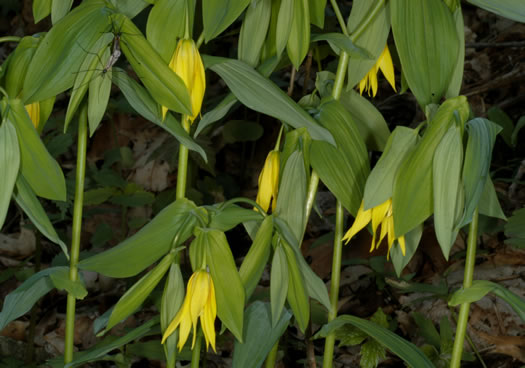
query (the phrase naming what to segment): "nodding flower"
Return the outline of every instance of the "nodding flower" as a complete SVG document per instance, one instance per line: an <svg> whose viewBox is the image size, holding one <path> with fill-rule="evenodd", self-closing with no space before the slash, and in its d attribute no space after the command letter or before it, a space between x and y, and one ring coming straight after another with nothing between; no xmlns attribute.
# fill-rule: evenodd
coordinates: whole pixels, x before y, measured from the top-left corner
<svg viewBox="0 0 525 368"><path fill-rule="evenodd" d="M201 57L195 43L192 39L180 39L169 64L170 69L172 70L183 80L191 98L192 114L188 117L191 124L200 113L206 85L205 80L205 72ZM164 120L168 108L162 105L162 116Z"/></svg>
<svg viewBox="0 0 525 368"><path fill-rule="evenodd" d="M359 86L360 93L362 96L363 90L367 91L370 97L370 89L372 89L372 96L376 97L378 87L377 74L380 69L384 75L391 86L396 92L394 69L392 60L391 55L387 46L386 45L383 51L377 60L376 63L370 70L364 78L360 81Z"/></svg>
<svg viewBox="0 0 525 368"><path fill-rule="evenodd" d="M259 188L256 200L257 205L258 204L267 212L271 201L272 205L272 211L275 210L278 192L280 163L280 152L276 150L271 150L267 157L263 168L260 174L258 181Z"/></svg>

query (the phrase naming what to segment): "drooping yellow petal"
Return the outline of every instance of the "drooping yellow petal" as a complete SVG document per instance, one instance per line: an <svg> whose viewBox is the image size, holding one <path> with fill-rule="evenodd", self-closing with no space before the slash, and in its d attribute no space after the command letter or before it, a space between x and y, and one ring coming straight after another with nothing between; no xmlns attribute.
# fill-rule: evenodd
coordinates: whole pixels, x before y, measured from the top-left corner
<svg viewBox="0 0 525 368"><path fill-rule="evenodd" d="M378 67L382 72L385 77L394 90L396 92L395 81L395 77L393 64L390 52L387 45L385 48L379 58L377 63Z"/></svg>
<svg viewBox="0 0 525 368"><path fill-rule="evenodd" d="M275 210L277 200L279 180L280 160L280 155L279 151L273 150L268 154L258 180L259 188L256 200L256 203L260 205L267 212L271 201L272 203L272 211Z"/></svg>
<svg viewBox="0 0 525 368"><path fill-rule="evenodd" d="M398 238L397 239L401 248L403 256L407 255L406 254L406 242L404 234L403 236L402 236Z"/></svg>
<svg viewBox="0 0 525 368"><path fill-rule="evenodd" d="M362 202L355 219L351 227L347 232L342 239L348 243L352 237L365 227L371 220L372 213L371 208L365 211L363 210L364 206L364 202Z"/></svg>
<svg viewBox="0 0 525 368"><path fill-rule="evenodd" d="M200 316L201 324L206 343L207 350L210 344L211 344L214 351L216 351L215 344L215 328L214 323L216 316L216 306L215 291L213 281L210 281L209 296L208 301L204 309L204 313Z"/></svg>
<svg viewBox="0 0 525 368"><path fill-rule="evenodd" d="M33 103L26 105L25 106L27 112L35 128L38 128L38 126L40 122L40 103L38 102L33 102Z"/></svg>
<svg viewBox="0 0 525 368"><path fill-rule="evenodd" d="M373 238L371 247L370 251L371 253L374 249L376 244L375 242L376 238L376 234L378 226L382 223L388 211L391 206L391 201L390 199L371 209L372 211L372 222Z"/></svg>

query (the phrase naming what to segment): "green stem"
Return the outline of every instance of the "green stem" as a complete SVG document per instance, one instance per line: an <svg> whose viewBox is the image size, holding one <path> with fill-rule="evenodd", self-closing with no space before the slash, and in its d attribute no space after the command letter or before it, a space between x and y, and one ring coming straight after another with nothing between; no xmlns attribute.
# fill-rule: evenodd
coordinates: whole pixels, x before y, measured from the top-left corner
<svg viewBox="0 0 525 368"><path fill-rule="evenodd" d="M347 36L348 36L348 32L347 27L341 12L337 4L337 0L331 0L331 3L337 19L340 25L342 32Z"/></svg>
<svg viewBox="0 0 525 368"><path fill-rule="evenodd" d="M75 282L78 278L78 272L77 265L79 257L82 220L83 199L86 161L87 133L87 103L82 106L79 116L77 156L75 195L73 213L72 240L70 254L70 266L69 279ZM67 364L73 360L74 338L75 311L76 299L72 294L68 293L67 300L65 338L64 355L64 362Z"/></svg>
<svg viewBox="0 0 525 368"><path fill-rule="evenodd" d="M344 212L343 207L340 201L337 201L336 210L336 218L334 240L334 244L332 264L330 296L330 300L331 308L328 313L328 323L337 317L337 311L339 291L342 254L342 244ZM335 339L335 330L326 337L323 361L323 368L332 368Z"/></svg>
<svg viewBox="0 0 525 368"><path fill-rule="evenodd" d="M195 345L192 351L191 368L199 368L200 357L202 341L202 334L200 330L200 328L197 334Z"/></svg>
<svg viewBox="0 0 525 368"><path fill-rule="evenodd" d="M351 34L350 37L354 42L359 38L370 23L376 16L383 6L384 6L385 0L378 0L375 5L373 9L370 11L368 15Z"/></svg>
<svg viewBox="0 0 525 368"><path fill-rule="evenodd" d="M7 42L20 42L22 38L21 37L13 36L7 36L3 37L0 37L0 43Z"/></svg>
<svg viewBox="0 0 525 368"><path fill-rule="evenodd" d="M274 368L276 363L277 354L278 350L279 342L278 340L272 348L266 359L265 364L265 368Z"/></svg>
<svg viewBox="0 0 525 368"><path fill-rule="evenodd" d="M185 198L187 178L188 164L188 148L182 144L180 144L179 149L178 171L177 176L176 199ZM182 125L185 131L189 133L190 131L190 121L189 116L183 115L182 120Z"/></svg>
<svg viewBox="0 0 525 368"><path fill-rule="evenodd" d="M201 33L197 41L196 40L196 45L197 49L200 48L200 47L204 41L205 38L204 33L205 32L201 32Z"/></svg>
<svg viewBox="0 0 525 368"><path fill-rule="evenodd" d="M473 215L472 221L469 226L469 230L467 244L467 251L465 263L465 270L464 275L463 288L466 289L472 286L475 263L477 241L478 229L478 209L476 208ZM461 363L464 341L468 322L468 318L470 303L466 302L461 304L459 314L451 359L450 368L459 368Z"/></svg>

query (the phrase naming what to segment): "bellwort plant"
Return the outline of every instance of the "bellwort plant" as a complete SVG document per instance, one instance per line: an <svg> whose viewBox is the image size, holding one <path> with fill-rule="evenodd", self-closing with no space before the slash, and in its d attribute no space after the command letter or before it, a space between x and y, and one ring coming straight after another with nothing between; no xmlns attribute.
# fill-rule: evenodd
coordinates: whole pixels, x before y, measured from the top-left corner
<svg viewBox="0 0 525 368"><path fill-rule="evenodd" d="M459 367L469 353L464 351L470 305L491 292L504 299L521 319L525 314L525 301L498 283L474 279L480 215L506 221L490 173L492 151L501 127L487 118L474 116L467 97L461 94L465 48L462 3L457 0L355 0L348 2L317 0L133 0L33 1L32 9L40 34L0 38L14 47L0 68L0 227L7 235L18 231L20 213L47 242L55 243L63 254L52 266L35 271L4 299L0 316L0 329L29 312L43 296L55 289L66 292L64 353L47 362L52 366L74 367L105 360L121 367L133 366L139 347L148 346L167 368L189 365L196 368L226 357L233 368L275 367L282 358L288 366L297 366L296 355L310 367L332 368L341 354L336 345L360 344L360 366L375 367L390 353L409 367ZM341 308L342 266L359 262L372 266L372 260L344 259L345 246L357 252L364 238L366 252L384 251L381 277L388 274L388 285L416 287L404 271L421 244L423 229L434 234L445 260L465 267L463 287L446 291L452 317L440 324L443 336L455 329L454 348L436 355L408 340L381 309L360 318ZM156 194L136 178L130 144L115 143L102 159L88 160L89 149L111 139L102 135L124 128L113 117L116 110L133 126L129 137L141 135L134 114L164 134L151 157L161 157L172 165L166 190ZM83 350L75 344L75 324L79 311L91 310L98 291L85 285L83 272L125 280L126 289L93 321L95 346ZM390 124L375 106L378 100L401 92L412 94L417 123ZM525 22L520 0L467 0L472 4L518 22ZM320 186L336 203L322 230L312 230L311 211L324 214L315 199ZM107 228L94 214L116 215L121 224L120 236L92 236L86 231L94 225ZM329 240L329 275L323 279L315 271L319 260L312 250ZM132 207L140 207L145 221L130 221ZM465 231L468 235L465 256L456 248ZM31 319L32 331L39 312L35 306ZM222 173L233 167L242 174ZM127 328L112 330L124 321Z"/></svg>

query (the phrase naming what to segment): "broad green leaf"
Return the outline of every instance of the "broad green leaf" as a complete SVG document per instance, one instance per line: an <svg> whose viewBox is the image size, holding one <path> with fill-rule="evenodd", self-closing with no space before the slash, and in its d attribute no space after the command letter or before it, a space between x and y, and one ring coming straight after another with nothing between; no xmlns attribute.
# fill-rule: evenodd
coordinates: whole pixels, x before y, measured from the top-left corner
<svg viewBox="0 0 525 368"><path fill-rule="evenodd" d="M93 44L110 25L109 18L110 10L105 7L106 2L102 0L93 0L82 3L51 28L36 51L28 69L23 88L21 98L25 104L50 98L64 91L72 86L78 70L83 61L87 57L85 50L89 50Z"/></svg>
<svg viewBox="0 0 525 368"><path fill-rule="evenodd" d="M167 65L170 61L176 48L177 39L183 37L186 17L186 7L188 2L184 0L157 0L149 13L146 29L146 33L147 39L162 58Z"/></svg>
<svg viewBox="0 0 525 368"><path fill-rule="evenodd" d="M461 222L457 227L462 227L470 222L475 209L478 205L480 197L482 195L489 172L493 146L497 135L502 128L498 126L486 119L481 118L477 118L468 122L467 129L469 136L466 149L462 175L465 191L465 210Z"/></svg>
<svg viewBox="0 0 525 368"><path fill-rule="evenodd" d="M459 50L456 62L452 76L445 95L446 99L456 97L460 94L460 92L463 80L463 75L465 59L465 36L464 23L462 11L460 6L458 6L453 13L453 16L456 28L456 32L459 42Z"/></svg>
<svg viewBox="0 0 525 368"><path fill-rule="evenodd" d="M17 178L20 165L20 152L16 130L10 120L6 119L0 124L0 172L2 173L0 181L0 229L2 229L9 206L12 192Z"/></svg>
<svg viewBox="0 0 525 368"><path fill-rule="evenodd" d="M289 273L286 255L282 245L278 244L274 251L271 267L270 284L270 292L271 316L272 326L276 326L281 317L282 312L284 307L288 291L289 283Z"/></svg>
<svg viewBox="0 0 525 368"><path fill-rule="evenodd" d="M51 12L52 0L34 0L32 9L33 11L34 22L37 23L44 18L48 16Z"/></svg>
<svg viewBox="0 0 525 368"><path fill-rule="evenodd" d="M306 174L306 178L309 178L311 169L310 162L310 151L311 139L306 128L300 128L298 129L294 129L287 133L285 137L284 145L281 149L280 162L280 167L285 168L288 160L293 153L299 150L301 151L303 156L304 166Z"/></svg>
<svg viewBox="0 0 525 368"><path fill-rule="evenodd" d="M70 368L82 365L88 362L98 360L100 359L110 352L144 336L154 330L153 327L159 323L159 317L155 317L134 329L125 335L116 339L109 337L104 340L90 349L84 351L75 356L73 361L65 365L64 368ZM61 356L61 361L64 361Z"/></svg>
<svg viewBox="0 0 525 368"><path fill-rule="evenodd" d="M287 52L289 57L296 69L298 70L308 52L310 44L310 20L308 0L294 0L293 18L287 44Z"/></svg>
<svg viewBox="0 0 525 368"><path fill-rule="evenodd" d="M220 75L234 94L243 104L252 109L276 118L285 122L295 128L306 127L313 139L326 141L335 145L332 135L324 128L317 124L313 118L272 82L245 63L237 60L214 58L206 58L217 62L209 67L215 72Z"/></svg>
<svg viewBox="0 0 525 368"><path fill-rule="evenodd" d="M59 290L65 290L69 294L73 296L77 299L83 299L88 293L82 280L78 279L74 281L70 280L69 271L69 267L60 267L54 272L49 275L50 278L54 286Z"/></svg>
<svg viewBox="0 0 525 368"><path fill-rule="evenodd" d="M16 289L7 295L3 302L2 310L0 313L0 330L3 330L8 323L18 318L28 312L39 299L53 289L53 284L48 276L60 268L61 267L53 267L41 271L33 275L25 281Z"/></svg>
<svg viewBox="0 0 525 368"><path fill-rule="evenodd" d="M253 210L240 207L236 205L230 205L225 208L218 209L214 207L206 207L210 214L211 219L208 227L225 232L246 221L255 221L263 219L263 216L258 212Z"/></svg>
<svg viewBox="0 0 525 368"><path fill-rule="evenodd" d="M79 262L79 268L98 272L107 276L121 278L134 276L152 264L169 251L171 247L183 243L192 233L194 225L198 222L197 216L203 216L192 201L180 199L165 208L154 218L138 232L115 247Z"/></svg>
<svg viewBox="0 0 525 368"><path fill-rule="evenodd" d="M129 103L141 116L167 131L171 134L182 144L190 149L199 153L204 160L207 161L206 154L204 150L196 143L182 127L180 123L168 112L164 121L162 121L160 106L156 103L148 92L134 80L127 75L122 69L114 68L112 79L115 84L119 87Z"/></svg>
<svg viewBox="0 0 525 368"><path fill-rule="evenodd" d="M423 107L431 103L438 103L448 89L457 62L460 49L454 18L450 10L442 0L423 0L415 2L408 0L396 0L391 3L391 17L393 33L404 76L411 90L419 103Z"/></svg>
<svg viewBox="0 0 525 368"><path fill-rule="evenodd" d="M281 317L277 323L272 324L270 317L270 307L268 303L264 303L260 301L256 301L248 307L245 314L244 329L244 342L242 343L235 341L232 366L234 368L260 368L272 348L286 329L292 314L286 310L282 313Z"/></svg>
<svg viewBox="0 0 525 368"><path fill-rule="evenodd" d="M12 97L17 97L21 91L26 77L28 68L40 42L44 38L44 34L38 34L36 35L23 37L12 54L12 55L7 66L7 70L5 78L5 88L8 95Z"/></svg>
<svg viewBox="0 0 525 368"><path fill-rule="evenodd" d="M430 121L423 137L412 152L406 158L399 169L394 182L393 197L393 212L396 220L394 225L396 236L400 236L408 232L421 223L433 213L432 165L432 159L437 146L450 127L455 122L462 126L469 114L469 109L465 96L460 96L445 101Z"/></svg>
<svg viewBox="0 0 525 368"><path fill-rule="evenodd" d="M347 53L352 57L371 60L375 59L373 55L369 53L366 49L360 47L353 43L352 39L348 36L341 33L327 33L323 34L316 35L312 37L312 42L321 41L325 41L329 42L332 47L337 49L338 52L340 48Z"/></svg>
<svg viewBox="0 0 525 368"><path fill-rule="evenodd" d="M172 262L165 285L161 300L160 316L161 330L164 333L172 320L174 319L180 308L183 302L184 296L184 283L181 272L179 263ZM164 350L167 362L174 362L178 350L176 345L178 341L178 329L167 338L164 344Z"/></svg>
<svg viewBox="0 0 525 368"><path fill-rule="evenodd" d="M432 345L437 349L439 349L441 345L441 338L439 333L433 323L432 320L427 318L422 314L418 312L411 313L411 315L418 327L418 331L420 335L424 338L426 342Z"/></svg>
<svg viewBox="0 0 525 368"><path fill-rule="evenodd" d="M346 324L350 324L362 330L372 337L386 348L399 357L409 366L413 368L436 368L432 363L419 348L410 342L402 338L391 331L372 322L354 316L344 315L338 317L334 320L323 326L320 331L316 334L316 337L326 337L332 331Z"/></svg>
<svg viewBox="0 0 525 368"><path fill-rule="evenodd" d="M194 134L195 138L207 127L224 117L238 100L234 95L230 93L212 110L205 113L199 122L196 130Z"/></svg>
<svg viewBox="0 0 525 368"><path fill-rule="evenodd" d="M488 176L483 191L478 204L479 213L486 216L507 220L507 219L502 209L491 178Z"/></svg>
<svg viewBox="0 0 525 368"><path fill-rule="evenodd" d="M111 197L119 193L119 190L113 187L105 187L89 190L84 192L84 199L83 204L84 206L97 205L101 204L108 200Z"/></svg>
<svg viewBox="0 0 525 368"><path fill-rule="evenodd" d="M454 125L449 128L449 129L437 147L433 159L433 168L432 172L433 182L434 220L435 230L436 236L444 256L448 260L450 250L456 239L459 230L455 227L463 211L464 200L463 185L461 181L461 169L463 162L463 146L460 128Z"/></svg>
<svg viewBox="0 0 525 368"><path fill-rule="evenodd" d="M271 241L273 233L273 216L267 216L262 222L259 228L251 246L243 260L243 261L239 270L239 274L244 286L247 298L248 300L255 289L260 279L268 261L270 254L271 246Z"/></svg>
<svg viewBox="0 0 525 368"><path fill-rule="evenodd" d="M353 90L349 90L342 93L339 100L352 117L353 121L355 122L364 141L368 149L374 151L383 151L385 147L386 143L389 138L390 132L386 122L382 115L371 102Z"/></svg>
<svg viewBox="0 0 525 368"><path fill-rule="evenodd" d="M245 301L245 294L244 287L236 267L235 262L228 243L224 233L216 230L201 230L206 238L206 261L209 267L215 288L216 292L217 310L217 314L220 319L239 341L243 341L243 317Z"/></svg>
<svg viewBox="0 0 525 368"><path fill-rule="evenodd" d="M362 0L355 0L353 3L347 26L351 38L356 46L366 50L373 57L371 60L360 57L350 57L348 67L348 89L352 89L357 83L362 80L374 65L387 44L387 40L390 29L390 1L385 2L381 5L376 14L370 21L365 28L361 30L359 34L355 33L363 23L371 14L377 3L376 1Z"/></svg>
<svg viewBox="0 0 525 368"><path fill-rule="evenodd" d="M310 18L311 23L321 29L325 28L324 27L325 9L327 1L325 0L309 0Z"/></svg>
<svg viewBox="0 0 525 368"><path fill-rule="evenodd" d="M170 267L176 254L170 251L159 263L156 267L151 270L132 286L126 292L119 300L113 309L107 325L105 331L109 331L110 329L136 311L153 290L163 277Z"/></svg>
<svg viewBox="0 0 525 368"><path fill-rule="evenodd" d="M66 244L60 239L40 202L22 174L19 174L16 183L16 189L13 195L17 203L35 226L41 233L54 243L58 244L68 259L69 257L68 250Z"/></svg>
<svg viewBox="0 0 525 368"><path fill-rule="evenodd" d="M410 231L404 235L405 237L406 252L404 256L398 241L395 242L391 249L389 254L392 259L392 263L397 276L400 277L403 270L408 264L411 260L413 256L416 252L423 232L423 225L421 224Z"/></svg>
<svg viewBox="0 0 525 368"><path fill-rule="evenodd" d="M289 280L287 294L287 300L292 310L300 330L304 333L306 329L310 316L310 305L303 278L293 250L290 245L282 242L282 246L286 255L287 265L288 263Z"/></svg>
<svg viewBox="0 0 525 368"><path fill-rule="evenodd" d="M285 48L289 40L294 14L294 5L297 0L281 0L278 14L275 35L275 40L276 52L279 58L280 57Z"/></svg>
<svg viewBox="0 0 525 368"><path fill-rule="evenodd" d="M214 38L221 33L237 19L242 12L250 3L251 0L202 0L203 18L203 23L205 39L206 43Z"/></svg>
<svg viewBox="0 0 525 368"><path fill-rule="evenodd" d="M103 118L106 111L110 96L111 88L112 71L111 69L101 75L102 76L97 77L89 82L88 109L88 119L90 136L92 136ZM106 63L110 56L109 49L106 49L102 58Z"/></svg>
<svg viewBox="0 0 525 368"><path fill-rule="evenodd" d="M156 101L171 110L185 114L191 114L191 102L188 90L180 77L174 72L169 67L162 58L145 38L140 31L130 19L119 13L112 17L115 24L122 24L121 31L122 33L120 45L123 52L144 85Z"/></svg>
<svg viewBox="0 0 525 368"><path fill-rule="evenodd" d="M363 198L365 210L375 207L383 203L392 197L395 177L399 168L407 155L411 152L418 141L419 137L417 131L408 127L398 126L390 135L386 144L385 150L367 178Z"/></svg>
<svg viewBox="0 0 525 368"><path fill-rule="evenodd" d="M501 137L509 147L513 147L512 136L515 128L513 123L511 119L503 110L496 106L492 106L487 112L487 116L489 120L498 125L502 128L500 135Z"/></svg>
<svg viewBox="0 0 525 368"><path fill-rule="evenodd" d="M525 9L521 0L466 0L470 3L489 11L501 16L508 18L517 22L525 23Z"/></svg>
<svg viewBox="0 0 525 368"><path fill-rule="evenodd" d="M301 151L296 151L289 158L282 172L282 176L279 188L279 192L275 212L279 218L283 220L287 223L297 239L301 239L305 226L306 185L307 187L303 156Z"/></svg>
<svg viewBox="0 0 525 368"><path fill-rule="evenodd" d="M51 16L52 24L56 24L59 21L69 12L73 3L73 0L52 0Z"/></svg>
<svg viewBox="0 0 525 368"><path fill-rule="evenodd" d="M24 176L35 193L39 196L44 198L62 201L66 199L66 189L64 176L60 167L47 151L27 113L24 106L19 99L9 100L10 109L8 115L8 119L12 122L16 129L19 142L21 157L20 171Z"/></svg>
<svg viewBox="0 0 525 368"><path fill-rule="evenodd" d="M244 18L239 37L238 46L238 59L241 60L254 67L259 63L260 56L263 44L265 40L270 21L271 9L271 0L256 0L249 5Z"/></svg>
<svg viewBox="0 0 525 368"><path fill-rule="evenodd" d="M337 148L325 142L313 140L310 151L310 158L312 166L317 172L323 182L350 213L355 215L360 205L363 194L364 185L369 172L368 156L365 145L357 127L349 113L345 109L340 102L332 99L321 105L319 119L322 125L328 129L335 138L337 144Z"/></svg>
<svg viewBox="0 0 525 368"><path fill-rule="evenodd" d="M463 303L470 303L475 302L484 297L487 293L491 292L506 301L524 322L525 320L525 301L521 297L502 286L496 283L484 280L475 280L469 288L461 288L454 293L450 298L449 302L449 306L456 306Z"/></svg>
<svg viewBox="0 0 525 368"><path fill-rule="evenodd" d="M505 240L505 243L520 246L525 248L525 208L519 209L521 210L516 210L508 220L508 221L505 225L505 234L509 239Z"/></svg>
<svg viewBox="0 0 525 368"><path fill-rule="evenodd" d="M114 6L118 13L122 13L123 14L130 18L133 18L141 12L145 8L150 4L155 2L151 0L109 0L113 6Z"/></svg>
<svg viewBox="0 0 525 368"><path fill-rule="evenodd" d="M361 355L360 364L362 368L376 368L381 361L386 358L386 352L384 346L380 344L380 343L373 339L368 339L361 347L361 352L360 350Z"/></svg>

